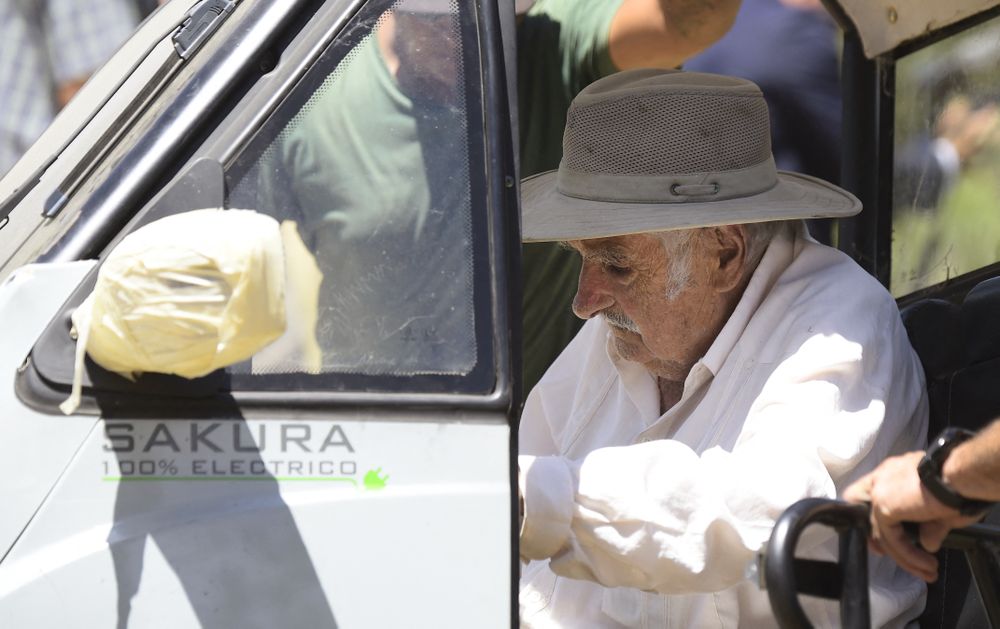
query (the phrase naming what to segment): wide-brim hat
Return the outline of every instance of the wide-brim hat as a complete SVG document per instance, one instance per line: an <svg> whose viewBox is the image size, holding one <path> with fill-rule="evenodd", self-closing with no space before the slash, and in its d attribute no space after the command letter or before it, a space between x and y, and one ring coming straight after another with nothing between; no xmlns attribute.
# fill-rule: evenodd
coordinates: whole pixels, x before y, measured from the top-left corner
<svg viewBox="0 0 1000 629"><path fill-rule="evenodd" d="M522 212L522 238L525 242L588 239L638 233L756 222L853 216L862 210L859 200L847 191L815 177L777 170L772 156L767 106L759 88L750 81L727 76L666 70L634 70L615 74L593 83L578 94L569 107L563 143L563 156L558 169L531 176L521 182Z"/></svg>

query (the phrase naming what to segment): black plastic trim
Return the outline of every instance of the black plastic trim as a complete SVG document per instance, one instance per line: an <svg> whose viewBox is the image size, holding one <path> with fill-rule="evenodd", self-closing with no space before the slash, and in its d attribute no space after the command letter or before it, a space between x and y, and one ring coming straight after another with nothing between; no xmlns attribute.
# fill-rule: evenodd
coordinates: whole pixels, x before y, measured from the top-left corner
<svg viewBox="0 0 1000 629"><path fill-rule="evenodd" d="M820 498L811 498L798 501L783 512L776 522L765 551L764 572L768 596L776 618L782 628L806 629L813 627L798 600L799 593L803 592L797 570L797 561L794 555L801 534L810 524L823 524L837 530L840 542L838 567L844 583L840 592L841 626L862 629L871 626L868 592L867 542L869 511L867 506ZM835 593L811 588L813 594L830 594ZM799 567L812 568L817 567L803 562Z"/></svg>
<svg viewBox="0 0 1000 629"><path fill-rule="evenodd" d="M493 272L493 285L497 288L494 300L497 340L498 389L508 393L507 418L510 427L508 449L509 472L510 574L510 627L516 629L519 625L519 603L517 595L520 581L518 447L519 402L522 398L521 355L521 286L519 204L516 152L517 132L510 109L516 101L509 92L512 78L516 82L516 64L511 57L509 66L506 62L516 34L511 30L504 30L505 26L513 26L513 2L486 2L478 0L477 5L481 25L480 32L485 95L487 154L489 159ZM501 15L501 9L509 11L510 15Z"/></svg>
<svg viewBox="0 0 1000 629"><path fill-rule="evenodd" d="M202 2L195 6L173 37L173 41L176 52L181 58L186 59L196 52L214 32L218 30L222 23L233 11L236 5L236 0L202 0Z"/></svg>
<svg viewBox="0 0 1000 629"><path fill-rule="evenodd" d="M942 548L962 551L968 564L976 587L991 627L1000 629L1000 527L993 525L979 524L951 531L943 543ZM992 562L988 559L992 556L996 557Z"/></svg>
<svg viewBox="0 0 1000 629"><path fill-rule="evenodd" d="M945 299L954 303L960 303L973 288L983 281L1000 275L1000 261L987 266L977 269L931 286L926 287L898 298L897 303L901 309L916 302L929 298Z"/></svg>
<svg viewBox="0 0 1000 629"><path fill-rule="evenodd" d="M847 15L843 8L837 0L821 0L821 3L826 11L827 11L842 31L848 32L856 30L854 24Z"/></svg>
<svg viewBox="0 0 1000 629"><path fill-rule="evenodd" d="M184 61L176 56L172 56L164 61L141 91L127 106L80 160L73 167L44 203L42 215L47 218L54 218L67 206L72 196L92 173L104 157L109 154L135 123L164 86L180 70Z"/></svg>
<svg viewBox="0 0 1000 629"><path fill-rule="evenodd" d="M840 588L841 627L870 627L868 580L867 539L869 532L869 505L847 503L831 499L812 498L801 500L789 507L778 519L766 548L764 560L765 581L771 606L779 625L785 629L804 629L813 627L798 602L798 594L812 594L835 599L838 588L828 581L839 573L842 584ZM957 550L964 553L991 626L1000 627L1000 526L979 524L951 531L942 543L942 549ZM840 537L839 564L795 559L794 554L800 536L806 527L816 522L835 528ZM803 571L813 571L803 578Z"/></svg>
<svg viewBox="0 0 1000 629"><path fill-rule="evenodd" d="M863 204L863 211L857 216L839 221L839 247L888 288L891 274L892 194L893 143L894 139L895 67L892 60L885 57L869 60L865 58L861 43L856 33L845 33L842 66L843 114L843 158L841 167L843 187L856 195Z"/></svg>

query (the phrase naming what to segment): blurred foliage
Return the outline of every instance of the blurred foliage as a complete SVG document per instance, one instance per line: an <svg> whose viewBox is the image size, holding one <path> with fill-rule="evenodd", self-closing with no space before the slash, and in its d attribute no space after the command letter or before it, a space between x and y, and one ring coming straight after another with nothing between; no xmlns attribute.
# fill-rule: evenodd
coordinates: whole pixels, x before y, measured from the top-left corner
<svg viewBox="0 0 1000 629"><path fill-rule="evenodd" d="M894 203L891 291L898 297L1000 261L1000 17L899 59L896 69L896 85ZM955 148L958 168L951 176L935 176L932 153L934 143L942 138Z"/></svg>

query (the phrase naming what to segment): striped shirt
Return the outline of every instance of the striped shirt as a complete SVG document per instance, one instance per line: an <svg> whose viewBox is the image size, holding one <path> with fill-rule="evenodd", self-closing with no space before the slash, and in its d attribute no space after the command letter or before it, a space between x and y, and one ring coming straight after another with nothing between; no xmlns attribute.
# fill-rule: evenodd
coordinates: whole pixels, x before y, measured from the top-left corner
<svg viewBox="0 0 1000 629"><path fill-rule="evenodd" d="M138 23L139 13L134 0L0 0L0 175L6 172L43 132L57 113L56 93L60 84L77 79L84 79L101 66L130 34Z"/></svg>

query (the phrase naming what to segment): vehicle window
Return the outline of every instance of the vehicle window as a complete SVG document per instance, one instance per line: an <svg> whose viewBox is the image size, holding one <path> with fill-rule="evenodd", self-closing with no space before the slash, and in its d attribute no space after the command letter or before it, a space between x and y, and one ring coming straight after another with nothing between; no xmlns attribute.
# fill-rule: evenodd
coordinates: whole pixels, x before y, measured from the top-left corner
<svg viewBox="0 0 1000 629"><path fill-rule="evenodd" d="M281 220L293 220L323 275L318 302L317 339L322 352L322 373L399 377L422 375L465 376L489 357L489 277L475 261L478 250L485 254L485 227L483 212L484 188L482 126L467 122L481 120L481 95L472 4L444 0L403 0L357 16L227 170L227 208L255 209ZM255 376L300 371L296 347L288 346L285 356L270 355L249 367Z"/></svg>
<svg viewBox="0 0 1000 629"><path fill-rule="evenodd" d="M893 232L891 289L894 295L901 296L1000 261L1000 79L1000 20L995 19L900 58L896 67L896 98L893 193Z"/></svg>

